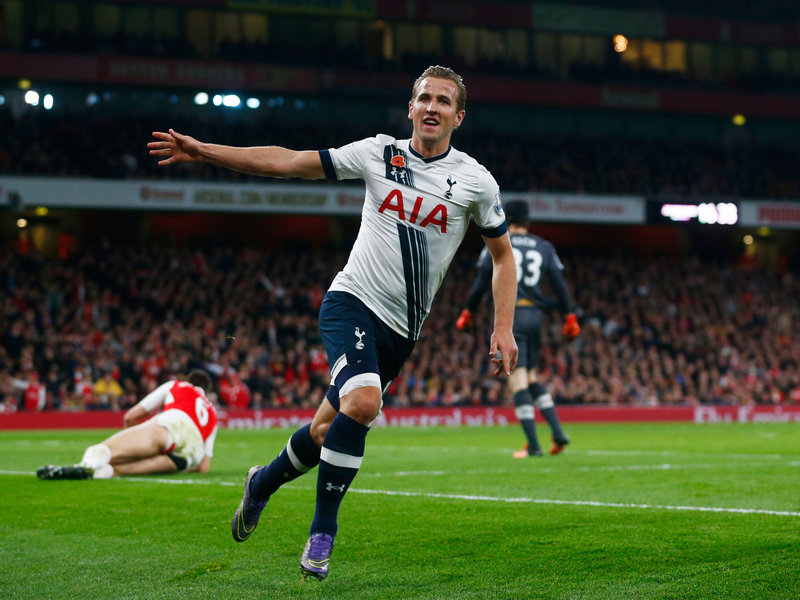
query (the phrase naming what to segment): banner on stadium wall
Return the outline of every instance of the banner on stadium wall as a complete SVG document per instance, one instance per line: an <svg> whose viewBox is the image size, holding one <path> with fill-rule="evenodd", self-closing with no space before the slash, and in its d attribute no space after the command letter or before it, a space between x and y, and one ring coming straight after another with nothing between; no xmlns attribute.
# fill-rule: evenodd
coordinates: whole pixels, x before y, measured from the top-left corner
<svg viewBox="0 0 800 600"><path fill-rule="evenodd" d="M178 211L275 213L329 215L360 214L364 196L364 187L352 186L290 185L269 183L261 184L227 184L186 182L132 181L121 181L63 178L34 178L11 177L2 179L0 201L6 196L14 195L25 207L38 206L75 208L130 209Z"/></svg>
<svg viewBox="0 0 800 600"><path fill-rule="evenodd" d="M674 406L652 407L570 406L559 406L561 420L568 423L687 422L699 424L720 423L800 423L800 406ZM473 407L385 409L375 423L377 427L497 426L517 423L514 407ZM0 415L0 430L61 429L112 429L122 427L123 412L101 411L79 412L74 413L53 411L40 413L20 412ZM225 429L251 429L296 428L310 422L315 414L313 409L299 410L248 410L233 412L219 411L219 427Z"/></svg>
<svg viewBox="0 0 800 600"><path fill-rule="evenodd" d="M503 193L503 201L522 200L528 203L531 221L548 221L613 224L645 224L645 199L637 197L605 196L565 194L531 193Z"/></svg>
<svg viewBox="0 0 800 600"><path fill-rule="evenodd" d="M778 229L800 229L800 202L777 202L762 200L760 201L744 201L740 202L739 219L739 224L744 227L770 227Z"/></svg>
<svg viewBox="0 0 800 600"><path fill-rule="evenodd" d="M65 178L8 177L0 180L0 204L7 203L12 196L24 207L44 206L48 207L157 210L166 211L282 213L318 215L360 215L364 200L363 186L299 185L275 184L266 179L264 184L233 184L155 181L119 181ZM502 196L505 201L513 199L527 201L532 220L580 223L641 224L645 222L645 203L644 198L561 194L509 193Z"/></svg>
<svg viewBox="0 0 800 600"><path fill-rule="evenodd" d="M227 8L252 11L263 11L280 13L301 14L315 16L364 18L374 18L377 13L377 0L226 0Z"/></svg>
<svg viewBox="0 0 800 600"><path fill-rule="evenodd" d="M69 56L7 53L0 52L0 78L19 78L133 85L160 85L210 89L228 87L258 91L278 91L286 93L352 92L361 91L373 95L382 90L395 90L407 95L411 82L406 74L250 64L224 61L174 60L124 57ZM792 94L738 93L705 90L657 89L650 86L615 86L530 80L498 76L483 76L475 74L469 77L470 102L497 103L501 98L503 102L536 106L581 107L725 115L741 113L750 116L800 118L800 105ZM502 99L496 92L503 88Z"/></svg>
<svg viewBox="0 0 800 600"><path fill-rule="evenodd" d="M568 32L602 34L611 35L623 33L627 36L637 36L655 38L663 38L666 30L664 14L659 12L631 10L558 4L537 3L533 7L533 27L537 29Z"/></svg>
<svg viewBox="0 0 800 600"><path fill-rule="evenodd" d="M378 0L377 15L378 19L435 23L454 23L487 27L497 26L530 27L532 22L532 10L528 3L494 1L490 3L470 0Z"/></svg>

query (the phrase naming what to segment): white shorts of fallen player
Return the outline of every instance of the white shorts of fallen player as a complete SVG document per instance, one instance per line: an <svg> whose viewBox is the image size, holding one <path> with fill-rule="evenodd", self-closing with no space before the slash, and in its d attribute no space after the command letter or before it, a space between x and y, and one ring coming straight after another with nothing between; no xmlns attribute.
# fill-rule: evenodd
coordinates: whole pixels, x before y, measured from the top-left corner
<svg viewBox="0 0 800 600"><path fill-rule="evenodd" d="M158 414L152 419L168 432L168 440L164 449L164 453L173 453L187 460L187 470L200 464L205 456L205 449L201 435L192 419L183 411L176 409L171 409Z"/></svg>

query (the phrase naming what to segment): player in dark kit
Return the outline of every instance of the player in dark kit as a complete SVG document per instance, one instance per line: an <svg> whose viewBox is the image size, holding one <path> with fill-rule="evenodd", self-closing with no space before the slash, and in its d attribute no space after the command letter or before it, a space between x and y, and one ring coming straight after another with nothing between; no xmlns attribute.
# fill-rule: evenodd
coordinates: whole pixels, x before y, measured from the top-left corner
<svg viewBox="0 0 800 600"><path fill-rule="evenodd" d="M563 266L552 243L536 235L528 233L529 212L525 201L516 200L507 202L504 208L517 269L517 295L513 331L519 350L517 367L510 377L509 382L513 394L517 415L528 441L522 449L514 453L515 458L542 455L534 427L534 404L550 425L553 442L549 453L556 454L561 453L569 441L560 424L552 397L537 380L537 367L541 344L542 311L553 303L542 293L541 282L546 277L557 296L560 309L566 316L562 332L567 341L575 340L580 330L571 302L569 291L563 275ZM478 275L473 285L465 308L456 323L458 330L471 329L473 312L491 283L493 269L490 255L484 249L478 261Z"/></svg>

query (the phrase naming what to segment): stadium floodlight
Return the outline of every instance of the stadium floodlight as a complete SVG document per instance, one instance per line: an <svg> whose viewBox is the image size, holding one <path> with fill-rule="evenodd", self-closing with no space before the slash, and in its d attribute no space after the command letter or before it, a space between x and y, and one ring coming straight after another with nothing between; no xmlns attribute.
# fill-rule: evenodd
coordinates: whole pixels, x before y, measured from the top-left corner
<svg viewBox="0 0 800 600"><path fill-rule="evenodd" d="M97 94L93 92L91 92L87 95L86 102L87 106L92 106L96 105L99 101L99 98Z"/></svg>
<svg viewBox="0 0 800 600"><path fill-rule="evenodd" d="M248 108L255 109L259 108L261 104L260 100L257 98L252 97L247 99L246 104Z"/></svg>
<svg viewBox="0 0 800 600"><path fill-rule="evenodd" d="M54 98L52 94L46 94L43 99L43 106L45 110L50 110L53 108L54 104Z"/></svg>
<svg viewBox="0 0 800 600"><path fill-rule="evenodd" d="M753 236L748 234L743 237L743 243L746 245L752 245L754 241L754 240Z"/></svg>
<svg viewBox="0 0 800 600"><path fill-rule="evenodd" d="M194 103L197 105L206 105L209 101L209 95L205 92L198 92L194 98Z"/></svg>
<svg viewBox="0 0 800 600"><path fill-rule="evenodd" d="M746 117L742 114L736 114L732 117L732 121L733 125L738 126L742 126L746 124Z"/></svg>
<svg viewBox="0 0 800 600"><path fill-rule="evenodd" d="M22 90L29 90L31 86L32 85L30 80L28 79L20 79L18 82L18 88Z"/></svg>
<svg viewBox="0 0 800 600"><path fill-rule="evenodd" d="M24 99L26 103L32 106L38 106L40 101L39 93L34 90L29 90L24 94Z"/></svg>
<svg viewBox="0 0 800 600"><path fill-rule="evenodd" d="M5 99L4 95L0 94L0 106L4 105L5 103Z"/></svg>
<svg viewBox="0 0 800 600"><path fill-rule="evenodd" d="M628 47L628 39L624 35L618 34L613 37L614 50L618 53L622 53L626 51Z"/></svg>
<svg viewBox="0 0 800 600"><path fill-rule="evenodd" d="M223 101L223 97L221 95L217 94L213 96L212 101L213 105L216 106L221 106Z"/></svg>
<svg viewBox="0 0 800 600"><path fill-rule="evenodd" d="M19 218L16 222L17 227L21 229L27 227L28 223L27 219L23 218Z"/></svg>
<svg viewBox="0 0 800 600"><path fill-rule="evenodd" d="M227 94L222 98L222 103L225 107L232 108L237 108L241 107L242 102L238 95L232 94Z"/></svg>

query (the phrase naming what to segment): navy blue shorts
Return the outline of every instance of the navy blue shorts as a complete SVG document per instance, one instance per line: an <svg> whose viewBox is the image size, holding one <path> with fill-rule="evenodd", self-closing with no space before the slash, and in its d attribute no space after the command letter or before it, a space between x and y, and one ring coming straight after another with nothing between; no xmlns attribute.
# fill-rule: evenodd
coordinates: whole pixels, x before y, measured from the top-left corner
<svg viewBox="0 0 800 600"><path fill-rule="evenodd" d="M355 387L374 384L384 390L397 375L414 348L415 342L401 335L390 328L351 293L332 291L326 294L319 313L319 329L326 352L332 377L332 383L337 391L329 390L328 399L337 411L339 407L338 399Z"/></svg>
<svg viewBox="0 0 800 600"><path fill-rule="evenodd" d="M541 342L542 312L538 307L516 307L515 312L513 334L518 347L518 356L517 367L532 369L538 369Z"/></svg>

